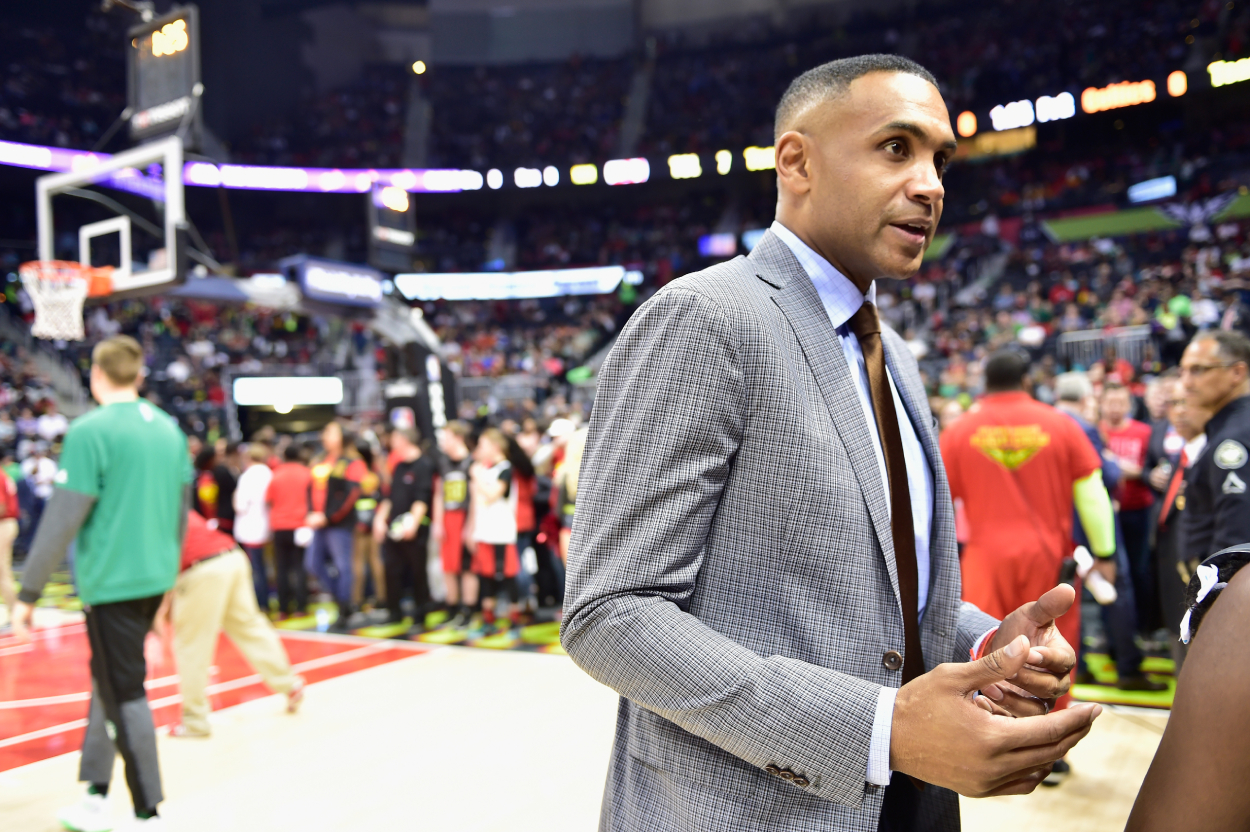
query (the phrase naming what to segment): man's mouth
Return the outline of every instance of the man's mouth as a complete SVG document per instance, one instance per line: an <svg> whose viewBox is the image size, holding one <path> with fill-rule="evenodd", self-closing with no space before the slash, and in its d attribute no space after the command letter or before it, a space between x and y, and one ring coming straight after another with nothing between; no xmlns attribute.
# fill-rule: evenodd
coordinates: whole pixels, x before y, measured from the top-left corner
<svg viewBox="0 0 1250 832"><path fill-rule="evenodd" d="M891 226L898 230L906 237L908 241L916 245L923 245L926 241L931 225L928 221L911 221L905 222L891 223Z"/></svg>

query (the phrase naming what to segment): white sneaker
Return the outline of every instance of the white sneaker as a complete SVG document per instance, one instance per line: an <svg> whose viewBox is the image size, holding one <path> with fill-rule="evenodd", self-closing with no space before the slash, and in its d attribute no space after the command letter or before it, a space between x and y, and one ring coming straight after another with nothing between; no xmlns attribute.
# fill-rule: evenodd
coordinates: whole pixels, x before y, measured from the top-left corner
<svg viewBox="0 0 1250 832"><path fill-rule="evenodd" d="M106 796L88 793L80 803L67 807L59 812L58 819L65 828L74 832L108 832L113 828L113 824Z"/></svg>

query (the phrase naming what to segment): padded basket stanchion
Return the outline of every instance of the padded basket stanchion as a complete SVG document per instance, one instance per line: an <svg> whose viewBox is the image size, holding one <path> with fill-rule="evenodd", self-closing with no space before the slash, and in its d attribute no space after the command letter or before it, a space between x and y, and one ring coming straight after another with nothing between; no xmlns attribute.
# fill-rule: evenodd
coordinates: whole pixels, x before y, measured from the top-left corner
<svg viewBox="0 0 1250 832"><path fill-rule="evenodd" d="M103 270L68 261L32 261L20 265L19 272L34 307L36 317L30 331L34 337L57 340L83 340L85 336L83 314L82 310L86 299L92 292L93 282L108 281Z"/></svg>

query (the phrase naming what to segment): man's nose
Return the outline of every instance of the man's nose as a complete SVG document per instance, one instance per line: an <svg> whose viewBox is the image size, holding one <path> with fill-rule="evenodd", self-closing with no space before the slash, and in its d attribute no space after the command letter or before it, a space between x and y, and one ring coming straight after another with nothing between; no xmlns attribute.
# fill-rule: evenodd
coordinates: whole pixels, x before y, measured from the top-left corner
<svg viewBox="0 0 1250 832"><path fill-rule="evenodd" d="M936 168L932 163L922 163L917 166L914 178L911 183L909 196L914 200L935 205L944 199L944 186Z"/></svg>

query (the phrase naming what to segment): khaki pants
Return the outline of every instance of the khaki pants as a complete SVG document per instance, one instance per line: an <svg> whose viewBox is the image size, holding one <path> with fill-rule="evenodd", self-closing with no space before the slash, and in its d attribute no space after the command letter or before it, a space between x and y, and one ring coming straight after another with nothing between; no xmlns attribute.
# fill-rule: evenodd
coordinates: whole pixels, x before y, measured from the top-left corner
<svg viewBox="0 0 1250 832"><path fill-rule="evenodd" d="M174 627L174 652L179 673L183 724L192 733L209 733L208 715L211 710L206 692L210 668L220 633L223 629L239 651L273 691L280 693L291 691L296 679L286 652L269 620L259 611L253 586L250 562L241 550L236 549L193 565L180 575L176 584L172 612Z"/></svg>
<svg viewBox="0 0 1250 832"><path fill-rule="evenodd" d="M0 520L0 600L6 605L11 615L16 599L16 592L12 570L12 556L13 544L18 533L18 520L14 518Z"/></svg>

